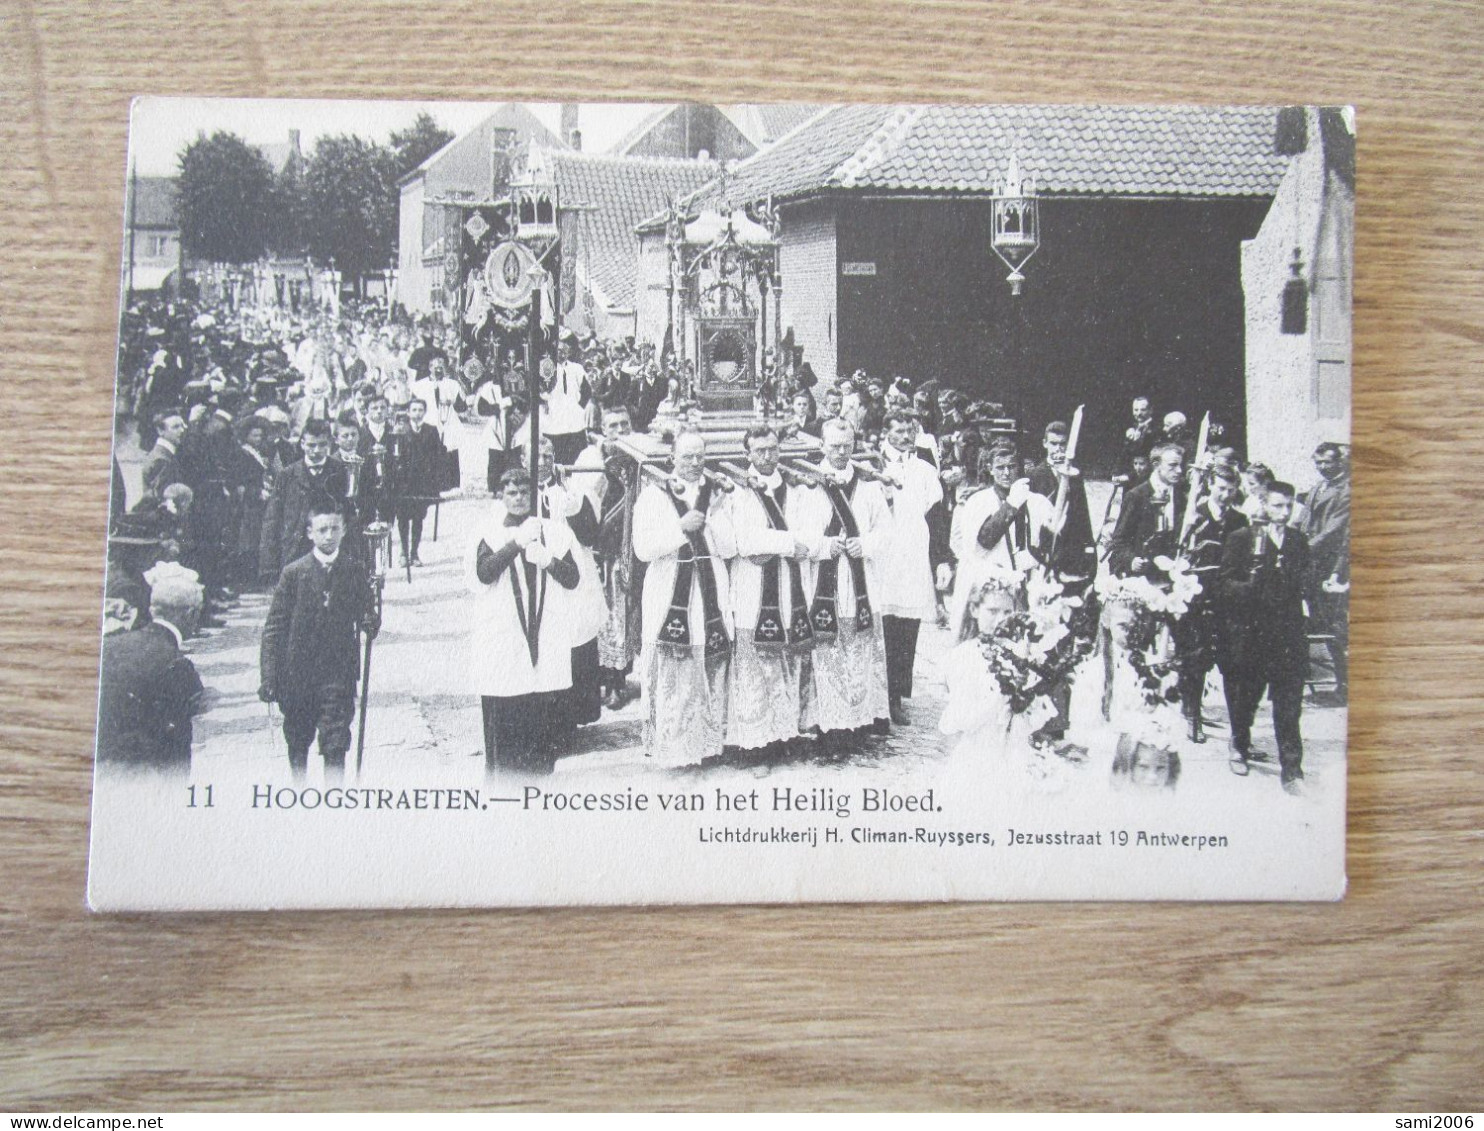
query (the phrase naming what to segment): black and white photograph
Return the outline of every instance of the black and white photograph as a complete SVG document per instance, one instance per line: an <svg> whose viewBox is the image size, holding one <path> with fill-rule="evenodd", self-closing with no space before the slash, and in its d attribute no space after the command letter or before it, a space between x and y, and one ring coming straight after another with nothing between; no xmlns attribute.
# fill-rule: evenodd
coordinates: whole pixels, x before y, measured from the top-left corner
<svg viewBox="0 0 1484 1131"><path fill-rule="evenodd" d="M112 472L88 896L95 910L988 900L1335 900L1344 896L1355 116L1348 106L438 103L140 98L133 105L125 184Z"/></svg>

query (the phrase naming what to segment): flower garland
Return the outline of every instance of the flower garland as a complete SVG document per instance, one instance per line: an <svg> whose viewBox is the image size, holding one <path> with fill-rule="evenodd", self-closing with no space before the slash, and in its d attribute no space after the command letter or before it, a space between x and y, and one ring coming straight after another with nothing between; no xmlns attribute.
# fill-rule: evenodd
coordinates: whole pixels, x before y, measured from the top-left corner
<svg viewBox="0 0 1484 1131"><path fill-rule="evenodd" d="M1106 605L1127 607L1129 614L1123 625L1125 652L1136 677L1143 703L1151 707L1179 701L1179 654L1158 659L1157 646L1162 628L1173 631L1175 624L1189 612L1193 600L1202 590L1200 579L1180 562L1175 562L1170 570L1171 584L1168 590L1142 577L1105 577L1098 580L1096 590Z"/></svg>
<svg viewBox="0 0 1484 1131"><path fill-rule="evenodd" d="M1039 698L1048 697L1092 651L1095 642L1096 610L1080 596L1065 594L1059 582L1034 575L1027 583L1028 610L1013 613L998 624L992 633L980 634L980 647L992 675L1015 715L1024 714Z"/></svg>
<svg viewBox="0 0 1484 1131"><path fill-rule="evenodd" d="M1137 605L1127 628L1127 656L1136 676L1143 701L1149 707L1179 701L1178 662L1174 655L1167 660L1153 659L1156 642L1161 628L1173 623L1173 618L1168 614Z"/></svg>

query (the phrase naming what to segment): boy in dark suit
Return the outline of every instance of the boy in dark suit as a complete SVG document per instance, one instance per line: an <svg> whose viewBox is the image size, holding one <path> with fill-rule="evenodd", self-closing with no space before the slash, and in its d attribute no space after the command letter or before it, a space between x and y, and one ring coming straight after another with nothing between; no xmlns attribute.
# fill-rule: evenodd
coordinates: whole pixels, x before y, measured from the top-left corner
<svg viewBox="0 0 1484 1131"><path fill-rule="evenodd" d="M424 522L431 502L439 493L439 479L446 451L436 428L426 422L427 406L425 401L415 398L408 403L404 428L400 413L394 443L395 487L393 508L404 567L410 559L412 566L422 566L419 551Z"/></svg>
<svg viewBox="0 0 1484 1131"><path fill-rule="evenodd" d="M1212 667L1221 664L1224 674L1228 667L1222 641L1221 607L1218 579L1227 540L1233 532L1248 527L1247 519L1235 505L1239 489L1237 473L1228 466L1217 466L1211 473L1208 495L1200 502L1183 547L1183 555L1202 587L1192 599L1186 613L1174 626L1180 697L1192 742L1205 743L1202 706L1206 679Z"/></svg>
<svg viewBox="0 0 1484 1131"><path fill-rule="evenodd" d="M1110 544L1109 565L1118 576L1142 575L1160 584L1168 580L1152 560L1159 555L1173 556L1186 500L1187 487L1184 478L1185 456L1176 444L1163 443L1156 446L1151 454L1152 472L1148 481L1132 488L1126 494Z"/></svg>
<svg viewBox="0 0 1484 1131"><path fill-rule="evenodd" d="M1303 749L1299 723L1308 662L1304 596L1310 565L1309 545L1301 531L1287 525L1293 509L1294 491L1291 485L1275 481L1266 489L1264 523L1232 532L1226 539L1219 578L1223 610L1223 629L1229 664L1225 682L1231 725L1232 770L1242 776L1248 772L1248 762L1266 757L1251 746L1251 727L1264 689L1270 689L1283 788L1293 793L1302 777Z"/></svg>
<svg viewBox="0 0 1484 1131"><path fill-rule="evenodd" d="M328 421L312 418L305 423L301 439L303 458L290 465L276 478L265 509L259 552L259 568L264 584L276 583L283 568L309 551L310 543L306 533L312 507L332 503L338 509L344 509L348 488L348 475L344 465L330 459L330 425Z"/></svg>
<svg viewBox="0 0 1484 1131"><path fill-rule="evenodd" d="M360 666L359 634L363 630L373 638L380 628L373 606L372 592L362 558L344 551L345 520L338 502L320 500L311 506L306 528L312 551L285 566L274 593L261 639L259 698L280 704L291 769L297 781L306 774L309 747L318 735L318 749L325 762L326 783L340 782L349 745Z"/></svg>

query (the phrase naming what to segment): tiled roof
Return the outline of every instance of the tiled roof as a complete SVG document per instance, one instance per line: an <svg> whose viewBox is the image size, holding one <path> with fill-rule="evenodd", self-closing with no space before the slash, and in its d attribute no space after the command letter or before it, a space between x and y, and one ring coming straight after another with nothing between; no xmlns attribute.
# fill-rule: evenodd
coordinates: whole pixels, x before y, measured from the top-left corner
<svg viewBox="0 0 1484 1131"><path fill-rule="evenodd" d="M633 310L638 269L638 240L634 230L641 221L665 209L670 199L692 193L715 175L715 164L675 158L641 158L582 153L568 150L533 154L533 163L549 171L559 188L563 205L589 205L593 210L582 214L585 224L585 269L608 301L618 308Z"/></svg>
<svg viewBox="0 0 1484 1131"><path fill-rule="evenodd" d="M157 229L178 230L180 226L178 215L177 186L175 177L154 177L140 176L131 178L126 193L125 213L126 223L131 222L136 229Z"/></svg>
<svg viewBox="0 0 1484 1131"><path fill-rule="evenodd" d="M943 106L854 106L833 107L773 146L729 169L729 196L734 200L800 197L832 189L983 195L990 193L1015 152L1024 176L1034 177L1039 191L1049 194L1124 196L1265 196L1274 193L1287 161L1273 153L1274 107Z"/></svg>

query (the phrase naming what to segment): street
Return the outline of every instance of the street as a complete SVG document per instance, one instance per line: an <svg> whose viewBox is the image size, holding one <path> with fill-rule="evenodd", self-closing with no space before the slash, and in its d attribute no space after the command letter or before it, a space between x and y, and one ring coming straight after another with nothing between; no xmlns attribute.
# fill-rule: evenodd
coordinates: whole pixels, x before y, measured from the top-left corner
<svg viewBox="0 0 1484 1131"><path fill-rule="evenodd" d="M484 768L479 703L464 687L467 656L463 559L467 529L487 499L471 495L441 503L437 539L433 542L434 516L429 513L421 554L423 567L392 572L385 586L383 628L374 645L362 778L427 772L441 780L476 780ZM246 593L226 616L227 625L187 644L207 690L205 709L195 722L194 770L199 775L257 776L287 769L287 758L276 710L258 700L258 639L270 596ZM858 749L843 759L804 751L792 765L886 766L904 770L946 760L953 743L936 729L945 701L943 662L951 647L947 630L924 624L920 638L910 727L894 727L889 735L862 739ZM556 777L646 773L638 699L617 712L605 711L600 722L579 729L574 747L558 760ZM1228 771L1225 714L1218 675L1213 674L1205 699L1210 735L1203 747L1180 741L1181 793L1191 789L1278 791L1274 773L1257 766L1248 778L1236 778ZM1112 755L1107 729L1097 717L1101 678L1100 659L1092 657L1074 687L1072 739L1086 743L1091 755L1076 777L1105 774ZM1345 711L1306 703L1303 719L1309 791L1322 789L1327 769L1343 767ZM1254 732L1261 746L1272 748L1270 707L1264 702ZM763 776L776 767L743 764L731 766ZM318 757L311 755L310 782L322 780ZM1094 508L1100 508L1104 487L1095 493Z"/></svg>

